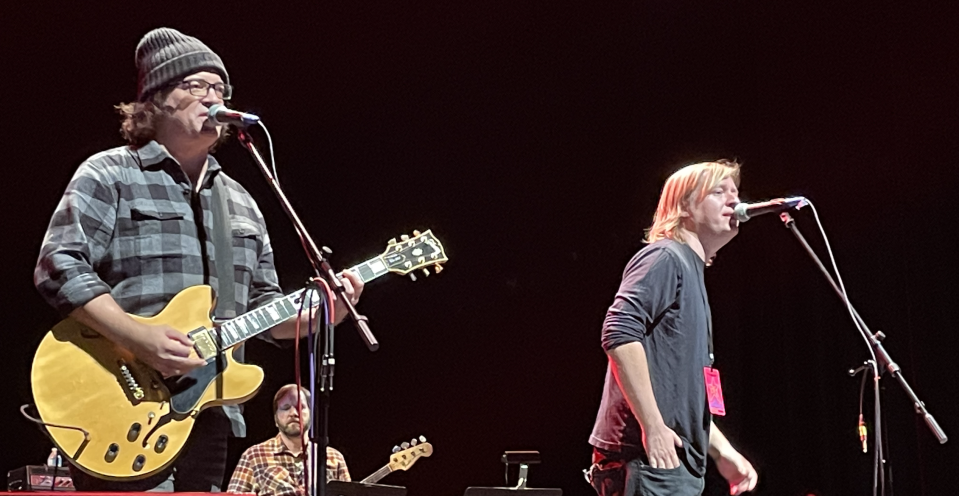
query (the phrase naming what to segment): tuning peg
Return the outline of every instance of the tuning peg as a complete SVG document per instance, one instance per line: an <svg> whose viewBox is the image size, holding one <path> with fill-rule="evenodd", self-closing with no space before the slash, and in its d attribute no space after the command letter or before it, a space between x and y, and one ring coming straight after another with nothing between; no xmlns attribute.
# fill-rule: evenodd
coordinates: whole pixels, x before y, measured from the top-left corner
<svg viewBox="0 0 959 496"><path fill-rule="evenodd" d="M403 241L405 241L409 240L409 236L405 234L404 234L399 238Z"/></svg>
<svg viewBox="0 0 959 496"><path fill-rule="evenodd" d="M406 442L402 442L400 446L404 449L408 449L410 447L410 443Z"/></svg>
<svg viewBox="0 0 959 496"><path fill-rule="evenodd" d="M421 443L425 443L426 441L426 440L425 436L422 435L418 438Z"/></svg>
<svg viewBox="0 0 959 496"><path fill-rule="evenodd" d="M410 274L409 272L409 278L410 276L411 280L415 282L417 279L415 274L411 272Z"/></svg>
<svg viewBox="0 0 959 496"><path fill-rule="evenodd" d="M428 277L430 274L429 270L426 268L422 269L422 270L425 276Z"/></svg>
<svg viewBox="0 0 959 496"><path fill-rule="evenodd" d="M416 446L418 444L418 440L415 438L414 438L410 441L410 445L412 446Z"/></svg>
<svg viewBox="0 0 959 496"><path fill-rule="evenodd" d="M400 446L397 445L392 448L392 453L396 453L400 451L401 450Z"/></svg>
<svg viewBox="0 0 959 496"><path fill-rule="evenodd" d="M444 269L441 264L436 264L434 267L434 271L438 274L444 270Z"/></svg>
<svg viewBox="0 0 959 496"><path fill-rule="evenodd" d="M388 245L395 245L397 243L397 239L394 237L388 241Z"/></svg>
<svg viewBox="0 0 959 496"><path fill-rule="evenodd" d="M417 230L414 230L413 233L414 237L416 236L420 236L421 232Z"/></svg>

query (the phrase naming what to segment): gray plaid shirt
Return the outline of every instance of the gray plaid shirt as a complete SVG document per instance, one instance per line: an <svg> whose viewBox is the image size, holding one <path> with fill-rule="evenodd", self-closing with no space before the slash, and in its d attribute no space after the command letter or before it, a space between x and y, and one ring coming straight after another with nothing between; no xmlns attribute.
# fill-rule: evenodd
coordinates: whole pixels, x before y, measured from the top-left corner
<svg viewBox="0 0 959 496"><path fill-rule="evenodd" d="M191 183L176 161L155 141L140 148L119 147L93 155L78 168L53 215L42 245L34 276L36 286L43 297L64 316L102 294L110 293L124 311L141 316L153 316L160 312L177 293L190 286L205 284L218 288L213 237L212 187L215 175L221 175L228 192L227 199L232 235L236 311L238 315L282 296L273 262L273 254L263 217L252 197L241 185L227 176L211 155L201 191L193 193ZM236 424L238 412L229 412L237 435L243 434ZM258 336L272 341L268 332Z"/></svg>

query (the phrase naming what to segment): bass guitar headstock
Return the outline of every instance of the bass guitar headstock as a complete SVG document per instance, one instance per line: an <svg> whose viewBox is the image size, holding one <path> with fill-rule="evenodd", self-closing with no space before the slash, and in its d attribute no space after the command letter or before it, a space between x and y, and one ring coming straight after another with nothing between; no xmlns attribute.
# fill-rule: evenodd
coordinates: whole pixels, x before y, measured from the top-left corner
<svg viewBox="0 0 959 496"><path fill-rule="evenodd" d="M390 471L403 470L408 470L418 459L431 456L433 452L433 448L431 444L425 441L425 437L421 436L417 439L412 439L411 442L405 442L398 446L394 447L394 451L390 458L389 466Z"/></svg>

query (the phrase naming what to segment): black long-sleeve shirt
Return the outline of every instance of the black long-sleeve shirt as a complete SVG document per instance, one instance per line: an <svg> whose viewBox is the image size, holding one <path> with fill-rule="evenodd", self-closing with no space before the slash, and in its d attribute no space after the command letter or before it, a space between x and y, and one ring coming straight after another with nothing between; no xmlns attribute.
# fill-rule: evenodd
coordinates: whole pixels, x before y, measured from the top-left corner
<svg viewBox="0 0 959 496"><path fill-rule="evenodd" d="M620 287L605 319L602 334L602 346L607 351L631 342L641 342L645 351L653 392L665 425L675 431L684 443L685 460L692 473L702 476L705 472L711 416L707 403L703 368L711 365L709 346L711 318L703 277L705 263L688 245L665 239L651 244L637 253L626 267ZM590 441L593 446L610 451L643 453L641 430L609 365L607 371L603 396Z"/></svg>

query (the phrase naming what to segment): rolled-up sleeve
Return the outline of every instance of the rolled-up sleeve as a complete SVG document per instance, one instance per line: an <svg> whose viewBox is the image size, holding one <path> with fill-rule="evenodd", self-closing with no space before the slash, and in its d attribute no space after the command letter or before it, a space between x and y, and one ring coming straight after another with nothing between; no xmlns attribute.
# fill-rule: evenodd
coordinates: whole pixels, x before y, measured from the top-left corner
<svg viewBox="0 0 959 496"><path fill-rule="evenodd" d="M110 181L106 180L102 171L88 162L80 166L67 188L54 213L43 241L34 274L35 285L43 298L64 316L98 296L110 292L111 288L96 274L95 267L105 255L114 232L117 212L117 194Z"/></svg>
<svg viewBox="0 0 959 496"><path fill-rule="evenodd" d="M624 272L622 281L613 303L608 310L604 322L602 334L602 347L607 352L615 348L631 342L642 342L665 312L676 302L680 280L679 265L670 251L662 249L642 250L630 262Z"/></svg>

